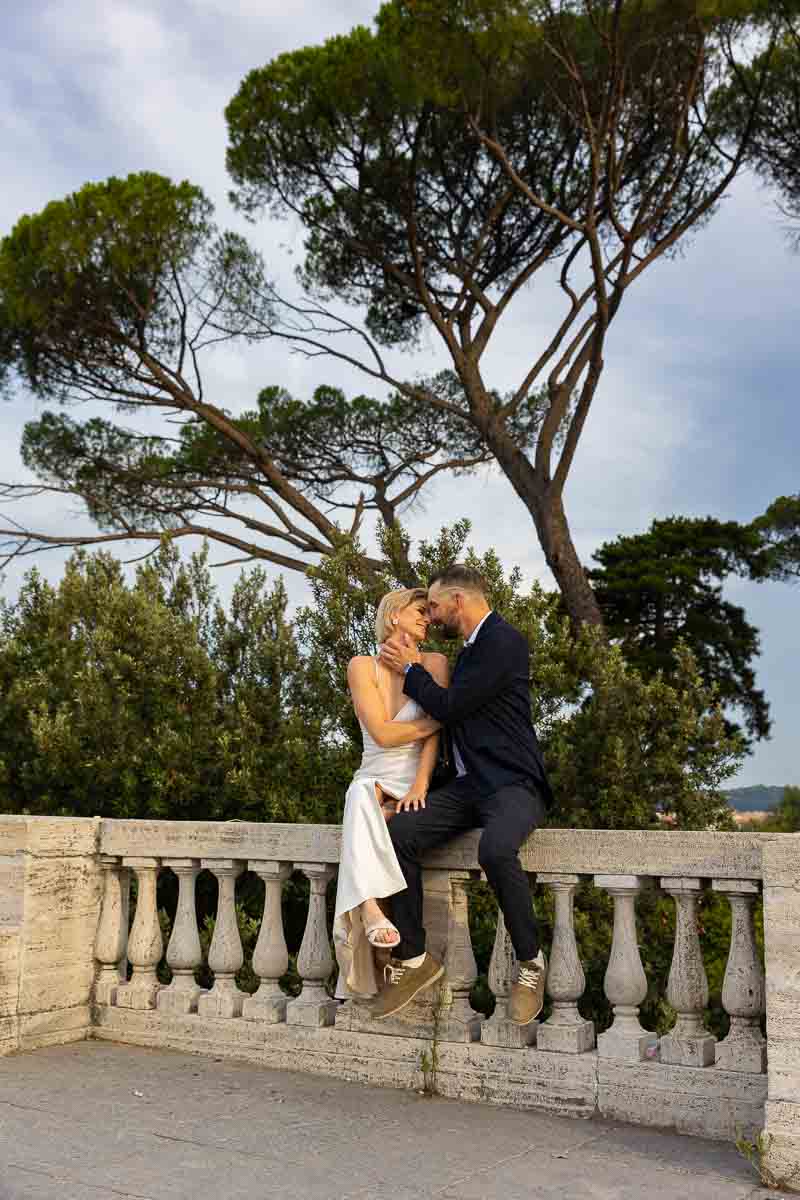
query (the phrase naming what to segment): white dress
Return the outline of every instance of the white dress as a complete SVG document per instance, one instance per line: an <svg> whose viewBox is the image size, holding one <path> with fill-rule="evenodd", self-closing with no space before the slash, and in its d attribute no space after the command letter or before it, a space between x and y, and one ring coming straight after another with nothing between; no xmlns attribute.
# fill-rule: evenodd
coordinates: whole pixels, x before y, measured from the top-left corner
<svg viewBox="0 0 800 1200"><path fill-rule="evenodd" d="M403 890L406 883L392 844L387 825L376 795L376 783L387 795L400 799L410 790L416 776L424 739L391 748L380 747L372 738L364 725L360 722L363 741L362 761L346 794L334 919L333 936L339 971L336 993L337 998L366 997L375 995L378 989L372 948L367 940L358 906L366 899L387 897ZM417 720L426 714L415 701L408 699L392 720L402 722Z"/></svg>

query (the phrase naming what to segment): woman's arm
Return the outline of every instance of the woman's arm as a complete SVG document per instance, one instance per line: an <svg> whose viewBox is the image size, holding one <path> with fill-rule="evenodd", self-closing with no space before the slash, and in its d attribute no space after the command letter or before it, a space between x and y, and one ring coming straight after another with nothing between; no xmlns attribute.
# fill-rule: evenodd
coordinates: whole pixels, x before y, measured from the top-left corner
<svg viewBox="0 0 800 1200"><path fill-rule="evenodd" d="M352 659L348 666L348 683L355 711L375 742L383 748L390 748L407 744L411 742L428 738L440 728L439 722L427 717L412 721L398 722L387 719L383 700L376 684L373 659L361 657Z"/></svg>
<svg viewBox="0 0 800 1200"><path fill-rule="evenodd" d="M436 763L440 734L436 732L426 739L421 752L419 764L414 783L408 793L398 802L396 811L424 809L431 777ZM446 688L449 682L449 663L444 655L431 653L422 656L422 663L439 685Z"/></svg>

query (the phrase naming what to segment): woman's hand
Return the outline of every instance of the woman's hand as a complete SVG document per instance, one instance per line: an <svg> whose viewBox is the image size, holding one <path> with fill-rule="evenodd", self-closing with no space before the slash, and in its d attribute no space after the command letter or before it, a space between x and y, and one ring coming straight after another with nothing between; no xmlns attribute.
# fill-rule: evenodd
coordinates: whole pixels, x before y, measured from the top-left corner
<svg viewBox="0 0 800 1200"><path fill-rule="evenodd" d="M407 793L397 803L396 812L409 811L417 811L426 807L426 798L428 790L427 786L415 783Z"/></svg>

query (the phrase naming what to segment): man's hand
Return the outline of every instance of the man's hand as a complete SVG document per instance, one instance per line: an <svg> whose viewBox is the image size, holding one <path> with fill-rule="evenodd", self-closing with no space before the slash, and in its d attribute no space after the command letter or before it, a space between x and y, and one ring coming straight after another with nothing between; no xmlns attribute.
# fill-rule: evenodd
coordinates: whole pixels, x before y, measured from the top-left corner
<svg viewBox="0 0 800 1200"><path fill-rule="evenodd" d="M400 799L397 803L395 811L398 813L404 811L417 811L426 807L427 787L414 784L405 796Z"/></svg>
<svg viewBox="0 0 800 1200"><path fill-rule="evenodd" d="M405 634L395 634L386 641L380 648L379 655L381 662L390 669L399 674L403 673L407 665L421 662L421 655L419 651Z"/></svg>

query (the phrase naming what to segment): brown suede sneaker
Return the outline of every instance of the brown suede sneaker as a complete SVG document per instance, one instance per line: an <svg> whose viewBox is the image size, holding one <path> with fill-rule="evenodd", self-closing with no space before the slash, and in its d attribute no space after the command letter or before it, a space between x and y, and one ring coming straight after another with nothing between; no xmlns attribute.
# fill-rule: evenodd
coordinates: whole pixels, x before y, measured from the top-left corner
<svg viewBox="0 0 800 1200"><path fill-rule="evenodd" d="M547 960L541 951L537 959L520 962L518 981L512 984L507 1006L507 1016L513 1022L522 1026L530 1024L540 1013L543 1007L547 969Z"/></svg>
<svg viewBox="0 0 800 1200"><path fill-rule="evenodd" d="M381 1019L395 1014L404 1008L420 993L441 978L445 968L427 952L423 963L414 969L393 958L384 969L386 984L372 1004L371 1014L374 1019Z"/></svg>

